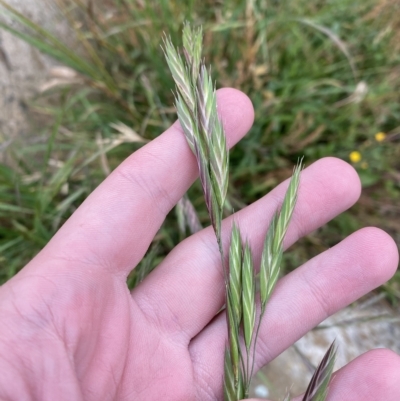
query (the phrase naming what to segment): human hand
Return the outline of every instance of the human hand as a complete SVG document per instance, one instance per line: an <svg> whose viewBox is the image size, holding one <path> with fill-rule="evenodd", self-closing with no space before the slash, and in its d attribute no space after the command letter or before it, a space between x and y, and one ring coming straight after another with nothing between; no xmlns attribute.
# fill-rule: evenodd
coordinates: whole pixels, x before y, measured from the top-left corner
<svg viewBox="0 0 400 401"><path fill-rule="evenodd" d="M223 354L226 341L226 320L220 310L224 301L224 284L217 244L212 229L208 228L184 240L131 294L126 285L127 275L141 260L167 214L179 200L197 176L197 165L178 124L174 124L170 129L127 159L95 190L40 253L23 270L0 288L0 400L147 400L222 400ZM280 280L268 305L258 341L256 369L270 361L322 320L388 280L395 271L398 261L397 247L388 235L376 228L366 228L355 233ZM337 159L321 159L303 171L298 201L285 242L285 248L322 225L352 205L361 193L359 179L351 166ZM331 387L329 401L354 400L373 400L398 401L400 397L399 377L400 357L386 350L375 350L361 356L337 373ZM262 199L236 214L243 236L248 238L255 253L259 258L266 229L273 213L282 201L288 182L284 182ZM253 122L253 109L247 97L234 89L225 89L218 92L219 108L231 147L247 132ZM229 238L231 219L227 219L222 227L225 238Z"/></svg>

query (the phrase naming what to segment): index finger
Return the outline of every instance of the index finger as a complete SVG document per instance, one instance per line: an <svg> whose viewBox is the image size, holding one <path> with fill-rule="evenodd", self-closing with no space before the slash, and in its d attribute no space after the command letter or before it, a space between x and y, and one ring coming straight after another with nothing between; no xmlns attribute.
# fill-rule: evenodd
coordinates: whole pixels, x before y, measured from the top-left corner
<svg viewBox="0 0 400 401"><path fill-rule="evenodd" d="M68 253L68 260L85 261L85 264L100 265L124 276L141 260L168 213L185 193L198 175L197 164L185 138L179 123L175 123L168 130L124 161L85 201L52 239L44 252L47 257L62 257ZM222 89L217 92L218 110L226 131L228 147L231 147L243 137L251 127L254 116L252 104L247 96L235 89Z"/></svg>

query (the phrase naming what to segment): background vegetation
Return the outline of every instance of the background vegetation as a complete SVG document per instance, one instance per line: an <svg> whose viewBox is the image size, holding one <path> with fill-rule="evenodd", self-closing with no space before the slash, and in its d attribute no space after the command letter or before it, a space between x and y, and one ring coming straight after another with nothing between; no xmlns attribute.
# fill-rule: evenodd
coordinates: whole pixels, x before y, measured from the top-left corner
<svg viewBox="0 0 400 401"><path fill-rule="evenodd" d="M231 0L227 1L111 0L100 2L73 0L59 0L62 18L68 21L76 45L69 47L30 20L12 10L0 0L0 12L13 19L13 25L0 20L0 27L14 33L51 56L70 69L56 69L42 94L32 102L31 109L41 136L35 143L16 143L7 149L9 162L0 166L0 282L7 280L41 249L68 217L112 169L144 143L156 137L175 120L172 90L173 84L160 46L163 32L170 34L174 43L179 43L184 19L203 25L205 33L205 55L218 87L229 86L243 90L252 99L256 112L255 123L250 133L231 153L231 177L229 203L237 210L258 199L291 173L294 163L304 154L306 165L324 156L339 157L354 164L363 182L363 194L359 204L323 228L301 240L285 257L287 269L294 268L316 254L330 247L358 228L368 225L382 227L400 242L400 143L400 9L397 0L290 0ZM171 213L155 240L142 269L152 268L184 236L178 229L176 214ZM188 192L203 224L209 224L199 185L195 184ZM393 303L400 299L400 274L382 288Z"/></svg>

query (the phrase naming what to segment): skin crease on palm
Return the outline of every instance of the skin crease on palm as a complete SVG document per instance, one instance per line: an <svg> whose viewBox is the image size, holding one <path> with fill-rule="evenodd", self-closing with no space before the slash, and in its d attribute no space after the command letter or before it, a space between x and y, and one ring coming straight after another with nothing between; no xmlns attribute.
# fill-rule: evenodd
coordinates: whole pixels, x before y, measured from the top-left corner
<svg viewBox="0 0 400 401"><path fill-rule="evenodd" d="M222 312L224 285L216 241L212 230L207 228L179 244L158 267L130 294L126 284L126 277L142 258L166 216L197 177L197 164L176 122L170 129L127 159L95 190L40 253L16 276L0 288L0 400L89 400L147 400L222 400L223 353L226 340L226 323ZM321 321L388 280L395 272L398 262L397 247L388 235L376 228L364 228L281 279L268 305L260 335L256 364L257 368L267 363ZM325 158L307 167L302 174L298 201L285 242L286 248L303 236L321 226L354 204L360 195L360 182L353 168L343 161L333 158ZM388 350L380 349L364 354L336 373L331 386L328 401L400 401L400 357ZM273 213L281 204L288 182L286 181L257 202L237 213L235 219L250 242L258 264L266 228ZM244 136L252 125L254 114L250 100L236 89L223 89L218 92L218 108L227 133L228 145L232 146ZM224 238L228 239L232 220L228 219L223 224Z"/></svg>

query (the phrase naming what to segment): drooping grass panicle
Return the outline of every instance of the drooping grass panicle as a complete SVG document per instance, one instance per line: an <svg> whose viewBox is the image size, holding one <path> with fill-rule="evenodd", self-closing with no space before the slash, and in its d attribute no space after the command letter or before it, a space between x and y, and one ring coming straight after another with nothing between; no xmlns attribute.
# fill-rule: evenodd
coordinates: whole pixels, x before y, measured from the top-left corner
<svg viewBox="0 0 400 401"><path fill-rule="evenodd" d="M328 387L332 376L337 353L336 349L335 340L329 348L323 358L320 364L312 377L302 401L325 401L328 393Z"/></svg>

